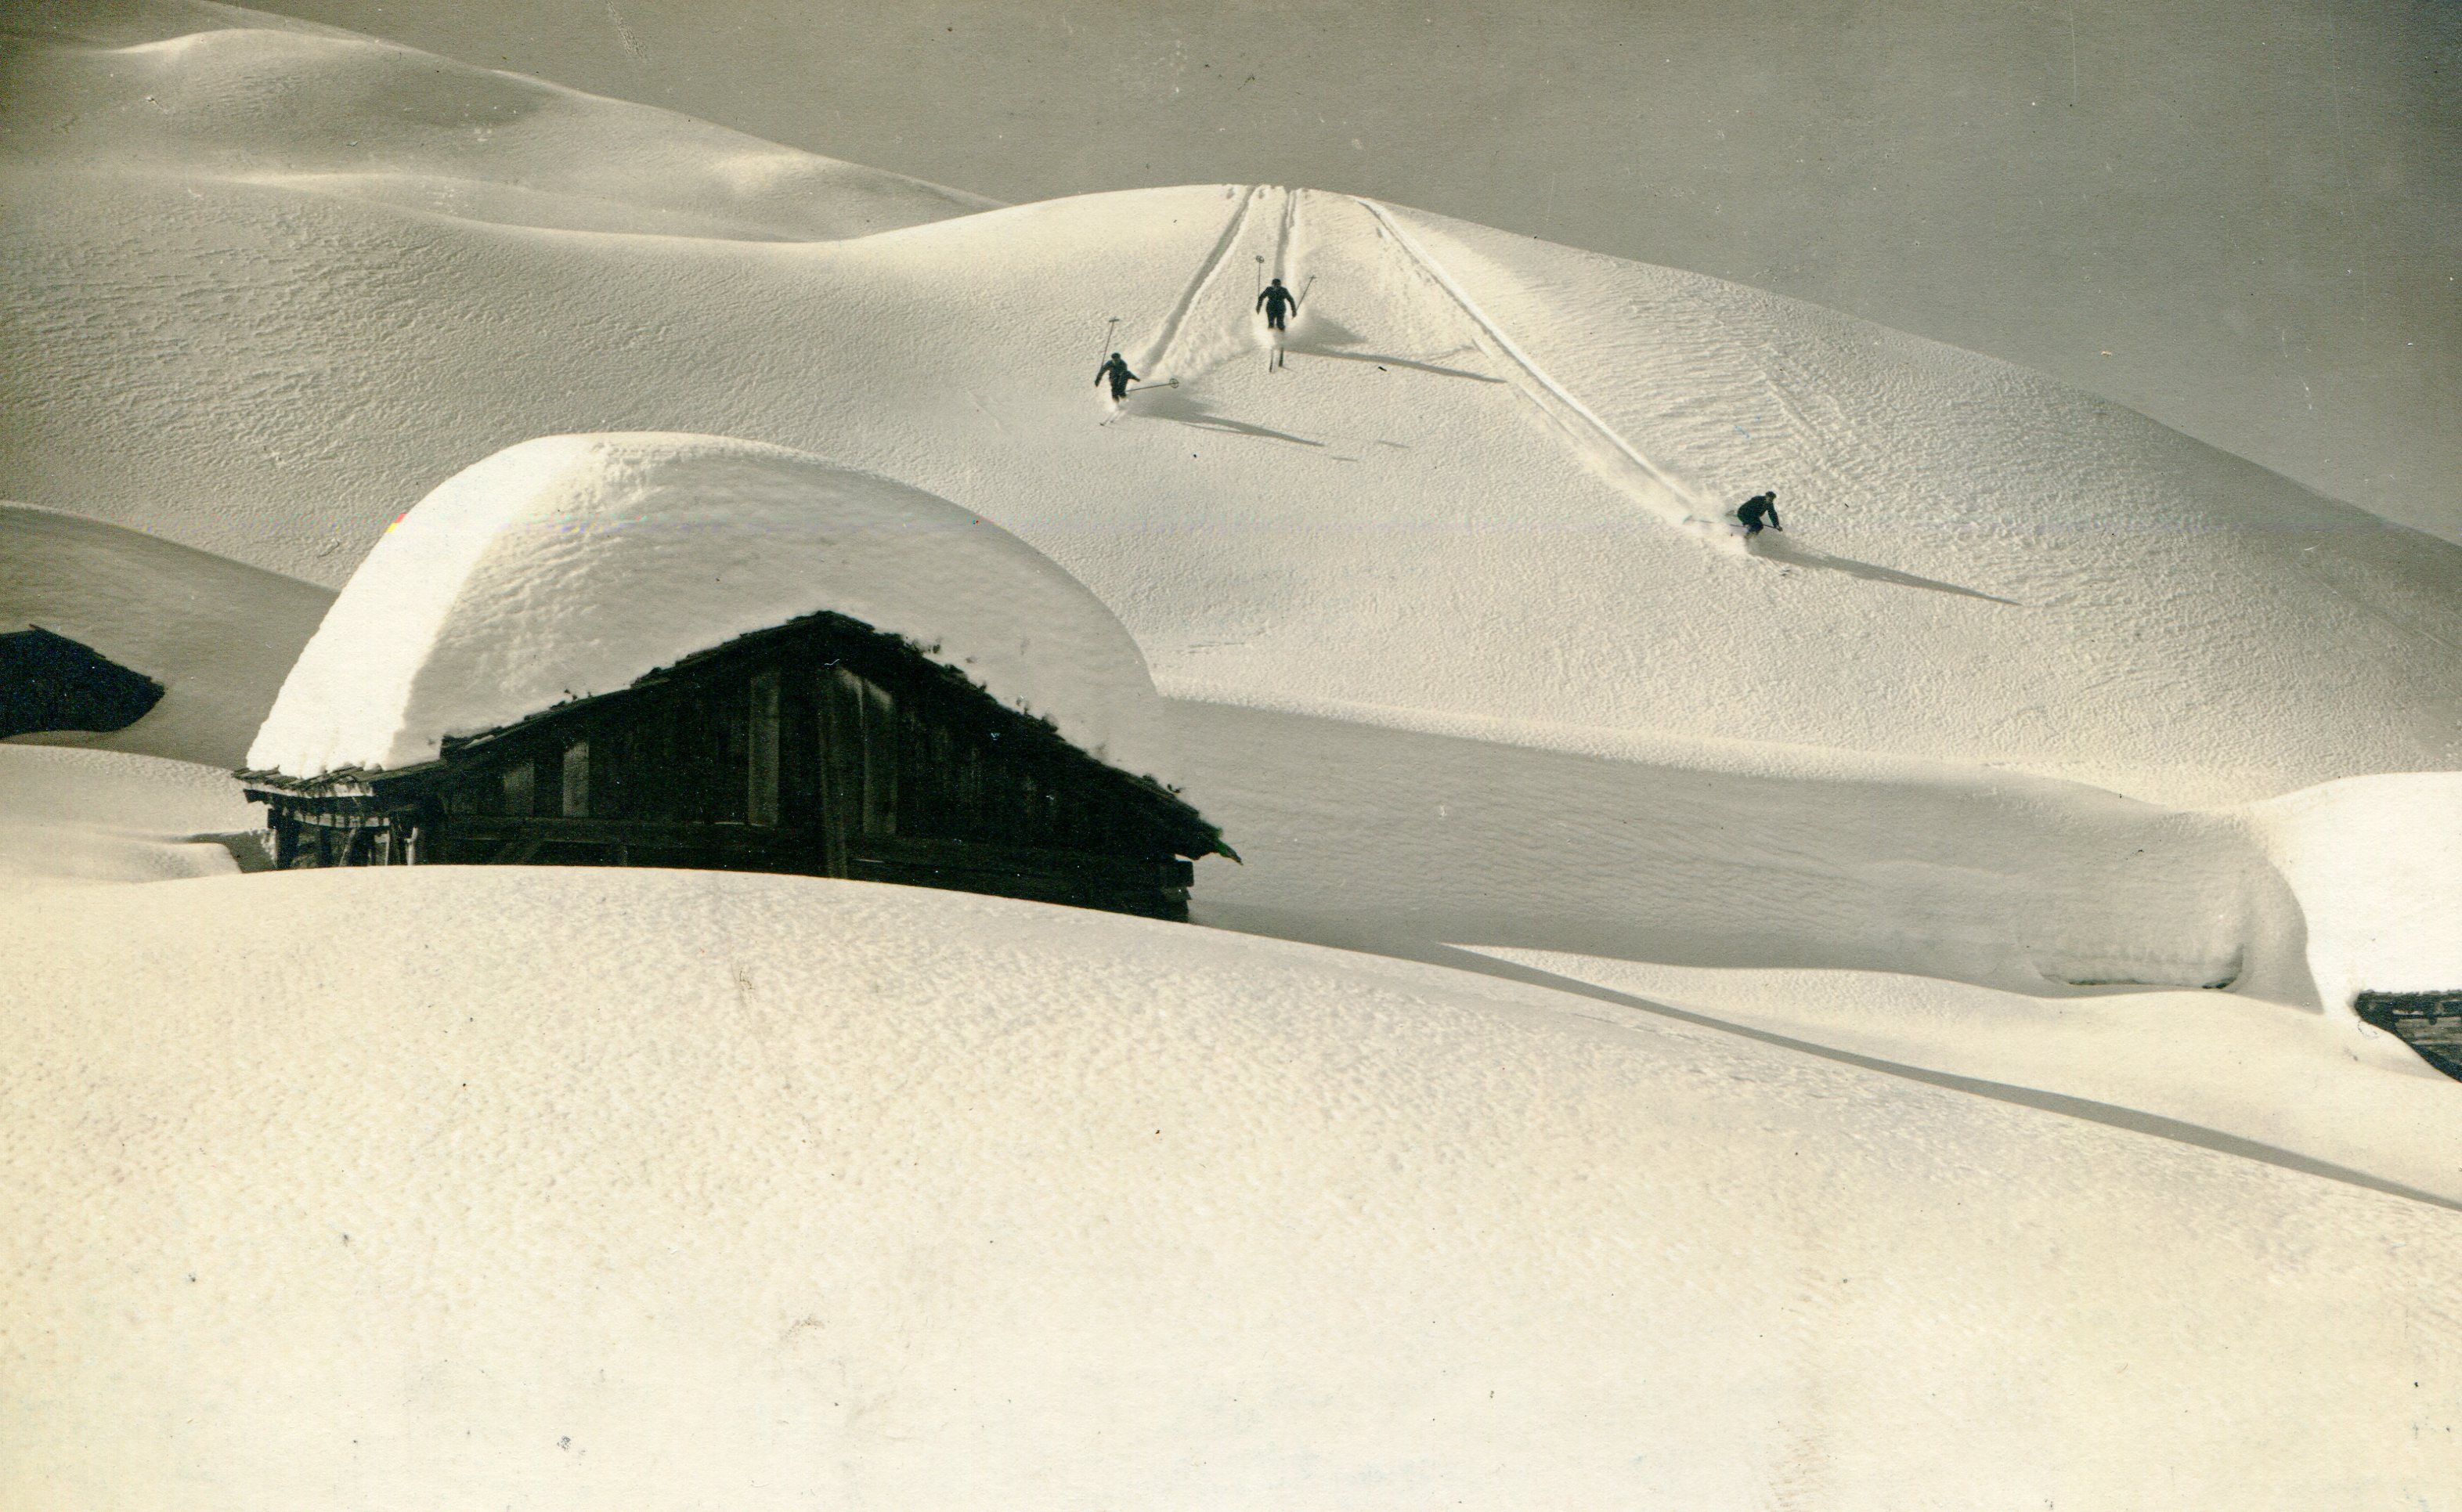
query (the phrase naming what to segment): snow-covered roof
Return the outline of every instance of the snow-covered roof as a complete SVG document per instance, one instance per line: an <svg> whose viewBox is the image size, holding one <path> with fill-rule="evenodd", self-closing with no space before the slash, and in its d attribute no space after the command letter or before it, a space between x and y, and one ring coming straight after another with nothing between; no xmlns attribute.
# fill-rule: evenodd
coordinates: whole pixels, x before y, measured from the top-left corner
<svg viewBox="0 0 2462 1512"><path fill-rule="evenodd" d="M497 729L571 700L613 692L679 659L825 609L908 638L1010 706L1049 719L1067 739L1136 774L1161 776L1152 684L1138 648L1107 608L1071 576L1015 536L938 497L875 474L781 446L710 436L633 433L548 437L513 445L446 480L392 528L351 579L299 657L248 754L248 767L305 778L343 768L392 769L436 758L443 738Z"/></svg>

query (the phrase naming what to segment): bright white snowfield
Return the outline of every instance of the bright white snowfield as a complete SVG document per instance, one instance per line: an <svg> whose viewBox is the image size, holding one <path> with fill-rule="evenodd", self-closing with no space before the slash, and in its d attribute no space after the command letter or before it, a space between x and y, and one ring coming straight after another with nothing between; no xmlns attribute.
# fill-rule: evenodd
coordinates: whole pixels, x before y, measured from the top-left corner
<svg viewBox="0 0 2462 1512"><path fill-rule="evenodd" d="M396 768L436 759L443 737L484 733L574 699L614 692L691 654L827 609L910 640L1012 706L1047 719L1070 741L1145 775L1160 765L1154 691L1134 644L1099 601L1033 549L963 510L908 486L784 448L707 437L633 435L549 438L507 449L448 480L379 541L305 648L248 756L248 766L306 777L342 768Z"/></svg>
<svg viewBox="0 0 2462 1512"><path fill-rule="evenodd" d="M1458 972L1034 905L810 879L678 873L442 868L272 875L67 894L19 917L0 1180L0 1368L12 1383L0 1501L12 1506L497 1508L1661 1507L1873 1509L2451 1506L2462 1480L2462 1220L2426 1204ZM85 938L124 940L129 1011L97 1003Z"/></svg>
<svg viewBox="0 0 2462 1512"><path fill-rule="evenodd" d="M577 231L551 215L520 226L158 163L132 148L73 150L76 119L141 106L176 136L193 115L282 162L389 110L397 84L371 84L353 114L227 118L213 89L176 87L209 56L294 48L293 32L236 30L123 54L40 38L18 48L4 187L15 206L0 292L13 359L0 374L0 489L337 586L391 522L446 477L510 443L548 434L645 429L728 435L793 446L924 488L1021 537L1088 585L1134 635L1163 692L1435 727L1453 714L1509 721L1519 743L1594 750L1634 732L1801 744L2025 767L2192 802L2257 797L2347 775L2462 766L2462 549L2386 525L2081 392L2002 364L1739 287L1320 192L1224 185L1136 190L965 215L847 241L793 242ZM1750 556L1682 524L1774 486L1788 531ZM1261 272L1279 270L1307 296L1285 370L1269 373L1251 307ZM1092 371L1112 347L1157 380L1111 425ZM425 138L401 149L413 169L445 150ZM284 51L278 77L324 80Z"/></svg>
<svg viewBox="0 0 2462 1512"><path fill-rule="evenodd" d="M859 235L989 207L982 197L779 146L665 111L584 94L534 78L476 67L342 30L202 0L80 3L16 6L0 18L0 40L22 65L10 78L8 151L72 173L100 167L168 183L255 184L313 196L391 205L477 221L603 232L799 241Z"/></svg>

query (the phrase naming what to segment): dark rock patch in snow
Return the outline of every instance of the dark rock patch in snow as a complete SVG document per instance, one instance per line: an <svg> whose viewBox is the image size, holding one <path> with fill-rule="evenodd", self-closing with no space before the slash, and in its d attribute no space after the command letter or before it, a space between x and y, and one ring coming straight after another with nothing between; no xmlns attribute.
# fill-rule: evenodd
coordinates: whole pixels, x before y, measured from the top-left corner
<svg viewBox="0 0 2462 1512"><path fill-rule="evenodd" d="M164 687L151 679L115 663L84 644L36 626L0 637L0 738L62 730L107 732L125 728L149 712L164 694Z"/></svg>

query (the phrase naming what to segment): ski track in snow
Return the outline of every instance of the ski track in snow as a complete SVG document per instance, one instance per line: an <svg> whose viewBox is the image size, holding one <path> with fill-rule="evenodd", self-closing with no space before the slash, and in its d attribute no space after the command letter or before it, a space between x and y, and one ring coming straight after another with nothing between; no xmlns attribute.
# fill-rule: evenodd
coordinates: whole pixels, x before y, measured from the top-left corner
<svg viewBox="0 0 2462 1512"><path fill-rule="evenodd" d="M1284 193L1284 204L1273 262L1272 276L1278 280L1286 276L1288 250L1295 227L1300 196L1307 191L1301 189L1285 189Z"/></svg>
<svg viewBox="0 0 2462 1512"><path fill-rule="evenodd" d="M1577 450L1611 486L1674 526L1695 529L1718 525L1716 512L1705 515L1687 491L1639 452L1631 443L1559 383L1491 320L1441 265L1414 240L1377 201L1354 196L1356 202L1373 217L1401 250L1461 309L1495 353L1523 377L1514 386L1562 427L1566 421L1555 406L1560 403L1610 450L1605 457L1587 446Z"/></svg>
<svg viewBox="0 0 2462 1512"><path fill-rule="evenodd" d="M1218 272L1228 251L1239 242L1251 207L1266 191L1265 186L1258 185L1247 188L1214 246L1166 318L1160 334L1137 365L1146 368L1151 375L1160 375L1161 366L1177 339L1186 317Z"/></svg>

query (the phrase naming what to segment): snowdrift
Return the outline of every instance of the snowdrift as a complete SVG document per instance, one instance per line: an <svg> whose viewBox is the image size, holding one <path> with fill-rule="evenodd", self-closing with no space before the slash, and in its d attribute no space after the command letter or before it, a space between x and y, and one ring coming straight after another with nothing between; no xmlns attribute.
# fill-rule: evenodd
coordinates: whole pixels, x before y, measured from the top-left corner
<svg viewBox="0 0 2462 1512"><path fill-rule="evenodd" d="M534 78L468 65L364 35L240 8L179 0L103 5L89 0L0 20L10 69L10 156L183 180L273 185L287 191L397 205L469 220L596 232L800 241L862 235L990 207L982 197L769 143L666 111L594 96Z"/></svg>
<svg viewBox="0 0 2462 1512"><path fill-rule="evenodd" d="M572 700L616 691L691 654L827 609L909 640L1013 707L1050 720L1068 740L1143 775L1171 765L1155 740L1154 691L1134 643L1099 601L1030 547L955 506L897 483L785 448L711 437L642 434L545 438L509 448L454 476L403 517L362 564L301 655L248 756L248 766L306 778L340 768L398 768L435 759L443 737L483 733Z"/></svg>
<svg viewBox="0 0 2462 1512"><path fill-rule="evenodd" d="M27 506L0 503L0 633L40 625L164 685L162 701L133 724L111 734L47 732L23 738L32 743L99 746L227 767L237 766L293 662L334 597L323 588L105 523Z"/></svg>
<svg viewBox="0 0 2462 1512"><path fill-rule="evenodd" d="M1238 846L1245 866L1211 871L1192 898L1193 917L1220 925L1409 954L1431 943L1565 952L1684 964L1915 972L2028 994L2060 996L2121 985L2231 988L2283 1004L2315 1006L2298 903L2239 815L2171 810L2087 787L2020 774L1817 752L1710 752L1666 742L1598 756L1530 749L1493 731L1433 735L1327 719L1173 701L1165 711L1181 755L1186 795Z"/></svg>
<svg viewBox="0 0 2462 1512"><path fill-rule="evenodd" d="M2357 992L2454 992L2462 983L2462 932L2456 932L2457 907L2462 907L2462 772L2386 774L2342 781L2251 807L2250 822L2297 896L2305 920L2306 955L2324 1002L2347 1013Z"/></svg>
<svg viewBox="0 0 2462 1512"><path fill-rule="evenodd" d="M618 235L486 224L262 182L140 170L98 149L17 155L5 188L21 211L0 276L0 312L23 358L0 374L0 486L335 585L400 511L476 459L535 435L652 428L738 436L810 450L913 483L1020 536L1088 585L1128 625L1165 693L1435 728L1452 714L1511 722L1521 742L1578 750L1635 730L2019 766L2174 800L2235 802L2353 774L2462 765L2462 549L2386 524L2043 377L1714 279L1617 261L1335 194L1233 185L1139 190L995 210L827 244ZM1307 298L1281 371L1270 370L1251 308L1258 277L1277 270ZM1792 531L1745 550L1715 523L1722 508L1771 486ZM1115 420L1093 389L1093 365L1112 347L1154 381ZM59 110L119 98L37 50ZM174 77L205 62L202 45L148 63ZM212 128L253 142L276 132L252 119Z"/></svg>
<svg viewBox="0 0 2462 1512"><path fill-rule="evenodd" d="M115 751L58 749L13 744L0 746L0 892L44 889L61 884L144 882L227 875L242 870L240 856L261 857L253 836L263 821L227 771L182 762ZM119 961L120 940L78 941L100 963ZM21 939L11 930L0 941L0 957L13 969Z"/></svg>
<svg viewBox="0 0 2462 1512"><path fill-rule="evenodd" d="M808 1499L857 1506L1652 1505L1903 1508L2407 1505L2459 1482L2462 1220L2445 1209L1508 983L1286 944L979 898L793 878L575 870L417 869L292 875L68 895L8 915L18 974L0 1063L11 1131L0 1190L0 1368L17 1413L0 1500L21 1505L680 1507ZM107 965L74 941L109 937L128 947Z"/></svg>

